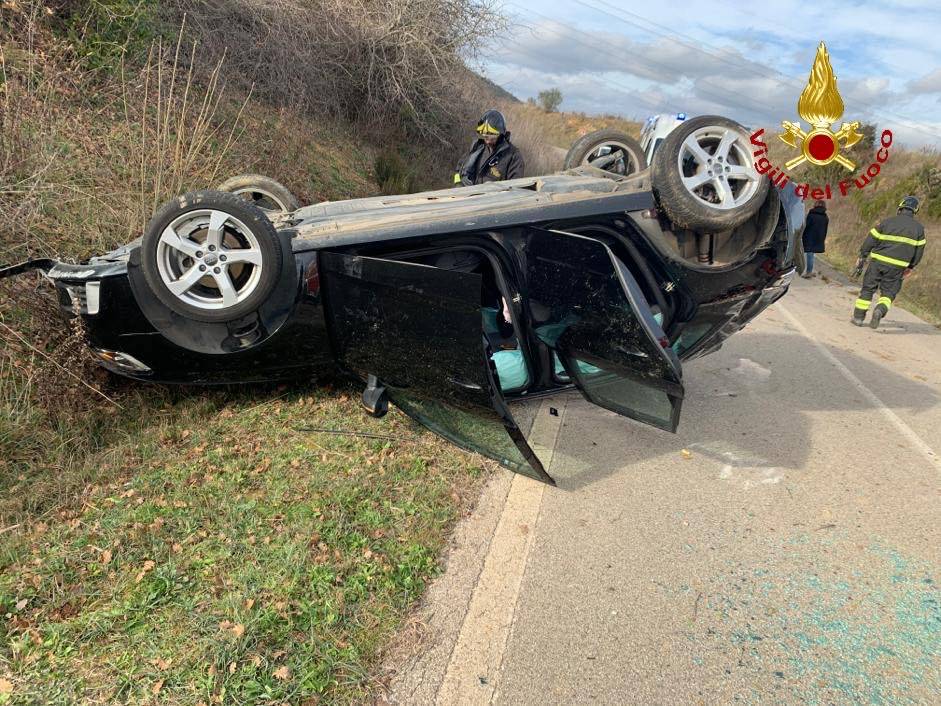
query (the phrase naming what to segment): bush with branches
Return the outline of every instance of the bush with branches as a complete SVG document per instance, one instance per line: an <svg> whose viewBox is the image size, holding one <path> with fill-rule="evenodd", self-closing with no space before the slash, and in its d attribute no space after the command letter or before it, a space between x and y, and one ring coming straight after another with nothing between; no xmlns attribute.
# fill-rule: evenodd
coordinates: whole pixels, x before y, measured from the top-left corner
<svg viewBox="0 0 941 706"><path fill-rule="evenodd" d="M401 128L448 143L455 123L465 119L466 101L461 92L466 74L465 61L473 58L485 41L499 33L506 25L493 0L171 0L176 12L186 15L189 32L199 45L198 60L211 67L225 55L227 83L254 84L256 95L267 101L354 121L372 128Z"/></svg>
<svg viewBox="0 0 941 706"><path fill-rule="evenodd" d="M557 88L551 88L539 92L538 99L539 105L547 112L556 112L559 108L562 102L563 98L561 91Z"/></svg>

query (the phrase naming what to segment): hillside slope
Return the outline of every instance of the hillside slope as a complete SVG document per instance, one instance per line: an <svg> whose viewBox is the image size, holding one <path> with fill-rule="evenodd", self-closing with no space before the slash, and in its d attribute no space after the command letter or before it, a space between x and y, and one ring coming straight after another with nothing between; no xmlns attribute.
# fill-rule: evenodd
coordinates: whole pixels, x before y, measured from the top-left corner
<svg viewBox="0 0 941 706"><path fill-rule="evenodd" d="M619 129L637 139L641 124L615 116L594 116L573 112L547 112L536 106L519 102L500 102L496 105L504 112L513 141L521 150L526 163L526 173L530 176L551 173L562 168L565 153L577 139L592 131L609 128Z"/></svg>
<svg viewBox="0 0 941 706"><path fill-rule="evenodd" d="M0 281L0 615L0 703L113 703L212 704L352 702L366 700L379 652L433 574L450 528L492 466L481 458L461 453L394 411L382 422L363 415L356 390L341 379L319 387L307 382L210 390L139 385L111 377L87 361L80 327L62 322L53 293L38 275ZM3 4L0 26L0 263L48 255L76 260L137 238L156 204L183 191L211 186L236 173L267 172L287 184L304 202L372 195L400 183L425 187L437 171L405 142L367 140L362 129L336 118L288 110L224 87L219 71L193 73L172 38L141 56L110 64L109 43L84 42L35 20L46 17L38 3Z"/></svg>

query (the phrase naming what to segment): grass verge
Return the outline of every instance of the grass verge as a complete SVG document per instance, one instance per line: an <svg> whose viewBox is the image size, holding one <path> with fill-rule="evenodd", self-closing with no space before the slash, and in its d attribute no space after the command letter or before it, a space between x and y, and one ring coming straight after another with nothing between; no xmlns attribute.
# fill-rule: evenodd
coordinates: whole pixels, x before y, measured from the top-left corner
<svg viewBox="0 0 941 706"><path fill-rule="evenodd" d="M381 422L360 413L352 390L295 386L195 391L143 388L116 414L137 417L137 424L117 424L113 438L61 476L40 471L19 474L5 487L0 542L0 676L9 688L0 703L282 703L355 702L366 698L379 652L437 567L449 528L486 474L487 462L458 452L395 411ZM353 432L349 434L300 431L311 426Z"/></svg>

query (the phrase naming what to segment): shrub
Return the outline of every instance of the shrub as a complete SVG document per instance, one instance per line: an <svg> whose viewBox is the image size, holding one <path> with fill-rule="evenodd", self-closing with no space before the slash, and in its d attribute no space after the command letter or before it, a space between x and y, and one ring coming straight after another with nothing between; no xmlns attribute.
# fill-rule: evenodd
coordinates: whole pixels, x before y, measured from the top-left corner
<svg viewBox="0 0 941 706"><path fill-rule="evenodd" d="M375 178L382 193L388 195L409 193L415 191L416 181L416 174L409 168L407 160L397 151L388 148L377 155L374 166Z"/></svg>
<svg viewBox="0 0 941 706"><path fill-rule="evenodd" d="M225 55L227 83L254 84L257 95L274 103L359 122L375 130L406 129L414 136L448 142L456 123L464 120L465 101L461 91L465 69L464 60L475 55L485 41L505 25L492 0L173 0L170 4L186 16L193 38L199 42L199 63L212 65Z"/></svg>
<svg viewBox="0 0 941 706"><path fill-rule="evenodd" d="M546 90L540 91L538 95L538 101L540 106L547 112L556 112L562 103L563 97L561 91L557 88L552 88Z"/></svg>

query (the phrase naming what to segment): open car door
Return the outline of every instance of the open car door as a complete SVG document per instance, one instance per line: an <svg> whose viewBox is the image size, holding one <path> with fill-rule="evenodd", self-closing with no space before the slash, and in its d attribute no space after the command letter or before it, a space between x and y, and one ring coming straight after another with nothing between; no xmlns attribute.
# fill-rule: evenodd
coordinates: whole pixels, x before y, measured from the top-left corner
<svg viewBox="0 0 941 706"><path fill-rule="evenodd" d="M524 439L501 396L481 324L481 275L440 269L424 265L323 251L320 255L321 280L338 360L364 379L371 374L380 379L393 403L420 423L459 446L496 460L511 470L547 483L555 484Z"/></svg>
<svg viewBox="0 0 941 706"><path fill-rule="evenodd" d="M537 336L555 350L569 376L588 400L615 412L672 432L676 431L684 392L680 363L631 273L604 243L589 237L564 232L531 229L527 251L528 300Z"/></svg>

